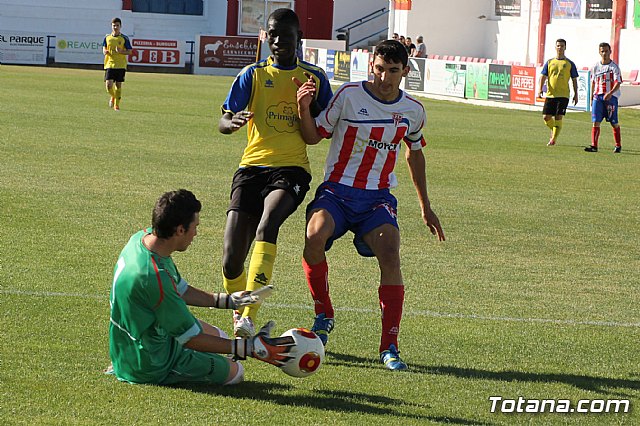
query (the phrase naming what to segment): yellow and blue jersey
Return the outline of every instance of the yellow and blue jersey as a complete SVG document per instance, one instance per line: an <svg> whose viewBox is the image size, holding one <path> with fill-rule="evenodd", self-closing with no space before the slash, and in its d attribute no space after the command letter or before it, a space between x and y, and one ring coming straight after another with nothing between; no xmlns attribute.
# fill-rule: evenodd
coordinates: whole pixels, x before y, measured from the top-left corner
<svg viewBox="0 0 640 426"><path fill-rule="evenodd" d="M550 98L569 98L570 94L569 83L570 80L579 76L575 64L567 58L557 59L559 58L554 58L547 61L542 69L541 74L547 76L547 91L546 96Z"/></svg>
<svg viewBox="0 0 640 426"><path fill-rule="evenodd" d="M117 69L127 69L127 55L116 52L116 47L121 47L119 48L131 50L132 46L129 39L126 35L122 34L115 36L111 34L107 34L103 41L103 47L107 49L110 53L109 55L105 55L104 62L104 69L112 68Z"/></svg>
<svg viewBox="0 0 640 426"><path fill-rule="evenodd" d="M305 72L313 76L317 87L316 100L322 110L326 107L332 96L331 87L325 73L321 68L306 62L298 60L296 66L284 67L272 63L274 58L270 57L265 60L246 66L237 76L222 107L223 114L227 112L234 114L245 109L254 113L253 117L247 124L248 143L240 163L240 167L259 166L271 167L298 166L310 171L305 143L299 130L299 121L296 96L297 87L292 81L292 77L296 77L301 81L308 81Z"/></svg>

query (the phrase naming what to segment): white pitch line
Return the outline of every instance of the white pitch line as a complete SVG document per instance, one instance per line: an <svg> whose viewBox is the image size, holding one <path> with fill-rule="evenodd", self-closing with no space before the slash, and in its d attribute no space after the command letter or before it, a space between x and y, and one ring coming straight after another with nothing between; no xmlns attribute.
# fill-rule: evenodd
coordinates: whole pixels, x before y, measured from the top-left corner
<svg viewBox="0 0 640 426"><path fill-rule="evenodd" d="M625 328L640 328L640 323L616 322L615 321L565 320L538 318L498 317L472 314L444 313L427 310L405 310L404 314L408 316L420 316L437 318L466 319L486 321L512 322L535 323L544 323L560 325L579 326L624 327ZM95 299L108 299L107 295L96 295L77 293L49 292L10 290L0 290L0 294L7 294L23 296L48 297L71 297ZM311 305L303 305L271 303L267 305L271 308L283 309L312 310ZM344 307L340 308L333 308L337 311L348 312L371 313L378 313L378 310L363 308Z"/></svg>

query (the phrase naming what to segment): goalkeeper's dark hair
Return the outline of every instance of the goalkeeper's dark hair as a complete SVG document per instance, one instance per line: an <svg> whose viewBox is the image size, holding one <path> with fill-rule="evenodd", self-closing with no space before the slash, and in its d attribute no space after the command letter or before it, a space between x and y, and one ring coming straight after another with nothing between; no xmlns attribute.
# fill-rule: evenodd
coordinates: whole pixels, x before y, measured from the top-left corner
<svg viewBox="0 0 640 426"><path fill-rule="evenodd" d="M164 193L157 201L154 208L152 216L152 225L154 234L160 238L170 238L176 233L177 227L182 225L186 231L195 219L195 214L200 212L202 207L201 202L197 199L193 193L185 189L176 190Z"/></svg>
<svg viewBox="0 0 640 426"><path fill-rule="evenodd" d="M116 18L113 18L111 22L112 24L115 23L120 23L118 24L122 25L122 22L120 18L118 17L114 17Z"/></svg>
<svg viewBox="0 0 640 426"><path fill-rule="evenodd" d="M298 16L293 10L285 8L281 8L273 11L269 16L268 21L276 21L281 24L285 24L293 26L296 30L300 30L300 25Z"/></svg>
<svg viewBox="0 0 640 426"><path fill-rule="evenodd" d="M396 40L386 40L379 43L376 47L374 52L374 56L381 56L386 62L391 63L402 63L402 67L406 67L408 63L408 53L405 46L400 42Z"/></svg>

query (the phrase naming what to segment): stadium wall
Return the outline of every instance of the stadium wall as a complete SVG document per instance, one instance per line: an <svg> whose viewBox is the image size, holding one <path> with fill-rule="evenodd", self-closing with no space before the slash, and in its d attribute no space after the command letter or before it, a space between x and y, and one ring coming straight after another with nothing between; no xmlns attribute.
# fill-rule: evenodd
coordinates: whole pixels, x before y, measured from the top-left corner
<svg viewBox="0 0 640 426"><path fill-rule="evenodd" d="M446 2L434 0L413 0L410 11L393 11L394 19L390 21L390 33L395 32L413 37L423 34L429 54L484 58L535 65L539 40L541 0L523 0L519 1L520 16L496 16L495 0L450 0ZM551 19L545 28L544 60L555 55L554 41L558 38L567 39L567 56L575 62L578 67L591 67L598 59L597 47L600 42L605 41L613 44L612 19ZM621 30L618 63L624 71L640 69L640 56L637 48L640 44L640 29L634 25L634 8L640 8L637 0L626 0L626 26ZM577 3L581 8L580 16L585 16L586 0ZM389 0L389 8L394 6L394 0Z"/></svg>
<svg viewBox="0 0 640 426"><path fill-rule="evenodd" d="M414 40L419 34L424 36L428 54L488 57L495 57L496 45L493 40L494 36L487 31L485 18L489 16L490 8L493 0L450 0L445 2L432 0L412 1L412 9L408 11L395 11L395 23L401 26L390 32L396 32L402 35L409 36ZM406 16L406 28L401 27ZM393 6L393 0L388 3Z"/></svg>
<svg viewBox="0 0 640 426"><path fill-rule="evenodd" d="M123 33L131 37L149 37L193 40L196 34L225 34L227 4L227 0L208 0L204 2L204 12L202 16L147 13L134 13L129 10L123 10L123 0L57 0L53 2L49 0L0 0L0 28L4 31L25 31L45 33L52 35L59 34L98 34L102 36L111 31L110 21L114 17L120 17L123 22Z"/></svg>

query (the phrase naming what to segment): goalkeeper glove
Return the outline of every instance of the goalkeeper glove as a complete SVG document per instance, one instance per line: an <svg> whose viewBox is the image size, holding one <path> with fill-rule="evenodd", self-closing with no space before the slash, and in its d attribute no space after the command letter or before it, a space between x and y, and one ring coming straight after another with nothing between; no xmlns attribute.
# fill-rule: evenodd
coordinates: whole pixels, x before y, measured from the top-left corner
<svg viewBox="0 0 640 426"><path fill-rule="evenodd" d="M289 354L296 345L292 336L278 337L274 338L270 337L270 332L275 323L270 320L266 325L262 327L256 336L252 338L237 338L232 343L232 353L235 360L244 360L248 356L258 359L278 367L282 367L286 362L293 358Z"/></svg>
<svg viewBox="0 0 640 426"><path fill-rule="evenodd" d="M273 286L269 285L253 291L240 291L229 294L223 293L214 293L214 303L212 308L225 309L240 309L253 304L261 302L269 296L273 290Z"/></svg>

